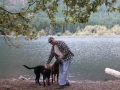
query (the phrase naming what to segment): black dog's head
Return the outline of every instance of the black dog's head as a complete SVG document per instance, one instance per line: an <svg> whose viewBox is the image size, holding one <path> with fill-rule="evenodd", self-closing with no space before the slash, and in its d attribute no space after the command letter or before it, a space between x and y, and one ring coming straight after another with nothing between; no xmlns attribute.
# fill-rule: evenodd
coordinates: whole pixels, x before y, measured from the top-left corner
<svg viewBox="0 0 120 90"><path fill-rule="evenodd" d="M47 78L48 81L46 81L47 84L50 85L50 81L49 81L51 73L51 70L49 69L44 68L43 72L42 70L43 78L44 85L45 87L45 79Z"/></svg>
<svg viewBox="0 0 120 90"><path fill-rule="evenodd" d="M47 77L48 76L50 76L51 72L51 70L49 69L44 68L44 70L42 72L43 75Z"/></svg>

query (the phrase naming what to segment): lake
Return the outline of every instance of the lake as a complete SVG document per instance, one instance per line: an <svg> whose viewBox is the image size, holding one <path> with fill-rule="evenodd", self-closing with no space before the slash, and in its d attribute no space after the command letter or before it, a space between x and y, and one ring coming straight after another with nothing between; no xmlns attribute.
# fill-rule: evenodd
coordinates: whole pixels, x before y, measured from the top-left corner
<svg viewBox="0 0 120 90"><path fill-rule="evenodd" d="M71 65L69 73L69 79L72 81L86 81L84 80L92 81L96 81L100 80L102 81L108 79L112 80L119 79L115 77L107 74L104 72L105 68L111 68L120 71L120 37L118 36L97 36L91 37L93 36L86 36L72 37L58 36L60 37L55 36L56 40L62 40L66 42L70 48L71 50L75 55L74 59ZM28 41L24 40L23 37L21 37L19 38L17 43L20 43L21 44L20 48L17 49L13 47L9 47L6 43L3 37L0 37L0 79L9 78L18 78L19 76L23 76L32 79L36 78L35 77L33 70L29 70L22 66L25 65L23 64L30 66L35 66L43 64L43 66L46 62L50 53L51 46L48 42L48 37L40 37L36 40ZM53 63L55 59L53 59L51 63ZM15 43L16 45L16 42L14 42Z"/></svg>

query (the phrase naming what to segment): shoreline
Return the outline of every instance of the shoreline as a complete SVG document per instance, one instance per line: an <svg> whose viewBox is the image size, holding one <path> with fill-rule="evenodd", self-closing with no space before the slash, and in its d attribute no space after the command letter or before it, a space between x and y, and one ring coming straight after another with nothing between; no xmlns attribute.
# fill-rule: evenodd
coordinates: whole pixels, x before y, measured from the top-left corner
<svg viewBox="0 0 120 90"><path fill-rule="evenodd" d="M42 82L41 81L39 82L43 85L39 85L34 82L34 80L30 80L25 78L19 78L17 79L11 78L7 79L0 79L0 90L57 90L54 88L58 87L58 85L54 83L49 86L47 85L44 87ZM63 89L61 90L120 90L120 80L118 80L120 79L116 80L100 81L92 81L76 82L70 82L70 86L67 86Z"/></svg>

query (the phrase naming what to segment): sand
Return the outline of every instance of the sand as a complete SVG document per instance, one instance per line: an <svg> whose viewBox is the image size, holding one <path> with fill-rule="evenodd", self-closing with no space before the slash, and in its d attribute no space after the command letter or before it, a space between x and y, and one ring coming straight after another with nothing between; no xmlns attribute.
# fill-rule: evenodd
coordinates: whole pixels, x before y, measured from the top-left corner
<svg viewBox="0 0 120 90"><path fill-rule="evenodd" d="M55 89L59 86L55 83L54 83L49 86L47 85L44 87L42 82L39 82L43 85L39 85L34 82L34 80L20 79L16 79L10 78L12 79L0 79L0 90L57 90ZM61 90L120 90L120 80L110 80L106 81L92 81L76 82L70 82L70 86L67 86L63 89Z"/></svg>

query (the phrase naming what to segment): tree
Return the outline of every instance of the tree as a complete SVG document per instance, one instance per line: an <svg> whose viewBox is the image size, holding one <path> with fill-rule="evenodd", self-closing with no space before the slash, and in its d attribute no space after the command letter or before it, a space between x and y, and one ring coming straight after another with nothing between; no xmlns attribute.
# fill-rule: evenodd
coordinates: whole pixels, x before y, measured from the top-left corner
<svg viewBox="0 0 120 90"><path fill-rule="evenodd" d="M92 13L96 13L98 11L98 7L104 4L105 4L108 11L109 12L116 11L116 10L120 12L120 6L114 6L114 2L115 3L118 1L116 0L24 0L24 2L25 3L21 6L17 7L18 9L13 10L9 9L11 8L9 4L10 4L10 1L14 1L15 4L11 6L13 6L15 5L14 9L20 2L21 1L23 1L23 0L17 0L19 3L16 2L16 0L3 0L2 1L0 5L0 31L5 34L3 35L5 36L10 32L14 32L16 36L21 35L26 36L27 39L31 39L36 38L37 34L37 32L36 32L33 33L33 30L29 29L32 28L31 24L29 23L32 18L31 17L35 14L39 12L45 12L50 20L50 24L54 26L59 25L56 27L63 27L56 23L56 16L58 13L62 13L64 17L64 21L67 23L74 23L72 24L79 23L85 23L89 21L90 16ZM59 11L58 12L58 7L62 4L65 6Z"/></svg>
<svg viewBox="0 0 120 90"><path fill-rule="evenodd" d="M31 16L30 16L31 14L30 13L26 13L26 11L31 12L31 11L27 9L28 10L24 10L24 8L18 8L22 6L16 7L16 9L12 9L12 7L10 5L10 1L5 0L4 3L3 1L0 7L0 32L6 37L4 37L6 42L9 43L10 47L11 45L13 46L18 47L19 45L16 46L14 45L13 44L10 39L7 35L11 33L11 32L15 33L15 36L18 37L20 35L27 36L24 38L28 40L30 39L34 39L32 38L36 39L37 33L38 32L36 32L32 30L31 31L31 27L32 27L30 23L29 24ZM14 6L14 4L19 4L15 2L12 2L11 5Z"/></svg>

